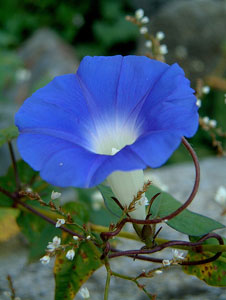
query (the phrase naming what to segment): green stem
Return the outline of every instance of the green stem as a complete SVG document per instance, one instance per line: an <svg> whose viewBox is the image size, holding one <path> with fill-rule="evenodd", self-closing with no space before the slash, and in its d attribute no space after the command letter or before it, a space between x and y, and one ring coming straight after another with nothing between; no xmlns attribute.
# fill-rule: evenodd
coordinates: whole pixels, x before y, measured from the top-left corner
<svg viewBox="0 0 226 300"><path fill-rule="evenodd" d="M143 285L140 284L136 278L125 275L124 275L111 271L111 275L122 279L131 281L135 283L139 289L140 289L147 295L149 299L153 300L154 299L152 295L148 293L148 292Z"/></svg>
<svg viewBox="0 0 226 300"><path fill-rule="evenodd" d="M107 272L107 276L105 286L104 296L104 300L108 300L109 291L110 283L111 276L112 274L109 263L107 259L105 259L105 265Z"/></svg>

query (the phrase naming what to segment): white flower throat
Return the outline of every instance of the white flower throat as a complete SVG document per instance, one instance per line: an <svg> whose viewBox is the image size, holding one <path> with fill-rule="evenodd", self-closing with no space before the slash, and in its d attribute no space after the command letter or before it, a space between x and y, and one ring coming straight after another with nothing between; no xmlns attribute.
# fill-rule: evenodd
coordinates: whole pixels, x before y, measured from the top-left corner
<svg viewBox="0 0 226 300"><path fill-rule="evenodd" d="M118 123L114 124L114 122L109 122L109 123L102 125L104 124L98 124L97 127L97 133L95 137L94 139L93 137L93 149L97 154L113 155L119 151L126 146L134 143L138 136L138 132L134 128L133 124L122 125L122 123ZM113 152L116 151L115 153Z"/></svg>
<svg viewBox="0 0 226 300"><path fill-rule="evenodd" d="M138 136L138 130L135 130L133 124L127 124L127 126L117 123L109 122L107 126L97 126L98 135L94 142L95 152L100 154L111 155L115 155L123 148L127 145L130 145L134 143ZM144 175L143 170L126 171L116 171L111 174L107 177L107 182L111 188L115 196L123 206L129 206L132 201L139 191L143 189L144 183ZM142 198L135 206L135 210L130 213L130 217L138 219L145 219L146 214L145 211L145 193Z"/></svg>

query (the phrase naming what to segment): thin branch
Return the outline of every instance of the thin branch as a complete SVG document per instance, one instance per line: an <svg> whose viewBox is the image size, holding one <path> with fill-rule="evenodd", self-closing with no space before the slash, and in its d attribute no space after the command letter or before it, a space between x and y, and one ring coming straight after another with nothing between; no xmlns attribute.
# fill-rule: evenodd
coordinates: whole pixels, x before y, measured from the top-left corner
<svg viewBox="0 0 226 300"><path fill-rule="evenodd" d="M11 159L12 161L13 169L15 177L16 184L17 190L20 190L21 186L21 184L18 172L16 161L13 149L12 143L9 141L8 140L8 145Z"/></svg>
<svg viewBox="0 0 226 300"><path fill-rule="evenodd" d="M23 202L17 198L15 200L15 198L13 199L17 202L16 203L24 207L31 212L36 215L40 217L49 223L55 226L56 225L56 221L46 216L42 213L41 212L36 210L36 209L29 205L24 202ZM82 239L86 238L85 237L77 233L76 233L72 230L71 230L64 226L60 226L60 229L74 236L76 236Z"/></svg>

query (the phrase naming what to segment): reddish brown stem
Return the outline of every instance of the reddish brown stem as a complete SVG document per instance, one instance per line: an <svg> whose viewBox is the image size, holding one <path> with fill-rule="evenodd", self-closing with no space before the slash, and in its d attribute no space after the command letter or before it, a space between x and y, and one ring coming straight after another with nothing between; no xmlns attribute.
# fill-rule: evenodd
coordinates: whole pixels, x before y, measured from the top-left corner
<svg viewBox="0 0 226 300"><path fill-rule="evenodd" d="M157 246L151 249L144 249L134 250L120 251L114 249L110 251L116 253L111 254L107 257L112 258L123 256L128 256L137 259L147 260L149 261L162 263L162 259L149 258L149 257L142 256L142 254L150 254L155 253L164 249L168 247L177 246L179 246L200 247L204 241L208 240L206 239L214 238L218 240L220 245L224 245L224 241L223 241L222 237L215 233L209 233L201 238L198 242L175 241L171 241ZM212 261L216 260L223 253L219 252L213 256L207 259L196 261L183 261L178 264L185 265L194 265L205 264Z"/></svg>

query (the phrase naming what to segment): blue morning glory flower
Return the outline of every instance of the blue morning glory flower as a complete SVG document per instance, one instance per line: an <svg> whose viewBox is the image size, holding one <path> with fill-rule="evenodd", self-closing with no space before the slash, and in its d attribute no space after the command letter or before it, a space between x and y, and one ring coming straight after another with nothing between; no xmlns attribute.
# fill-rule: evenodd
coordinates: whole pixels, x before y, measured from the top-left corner
<svg viewBox="0 0 226 300"><path fill-rule="evenodd" d="M44 87L35 92L31 97L26 100L16 115L16 124L19 129L18 147L22 158L36 170L40 172L42 178L53 185L60 186L90 187L95 186L102 182L107 178L113 178L112 188L114 192L114 174L118 175L126 173L139 172L149 166L155 168L165 163L181 142L182 136L190 137L194 135L198 126L198 116L195 96L189 82L184 76L184 72L177 64L169 65L146 57L117 55L112 57L85 57L82 61L76 74L70 74L57 77ZM138 185L142 185L142 179Z"/></svg>

